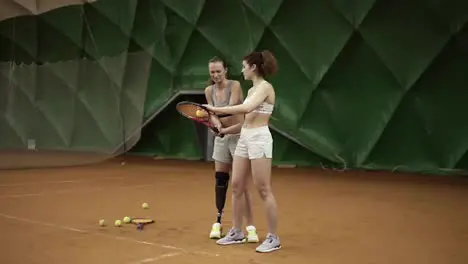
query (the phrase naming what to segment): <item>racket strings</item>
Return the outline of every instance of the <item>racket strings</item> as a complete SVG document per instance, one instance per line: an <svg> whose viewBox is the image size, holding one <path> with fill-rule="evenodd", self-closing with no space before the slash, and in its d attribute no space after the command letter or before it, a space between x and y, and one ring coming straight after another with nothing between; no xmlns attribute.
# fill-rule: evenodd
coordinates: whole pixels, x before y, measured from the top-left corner
<svg viewBox="0 0 468 264"><path fill-rule="evenodd" d="M219 131L216 127L215 128L211 122L210 118L211 114L208 110L201 106L197 104L196 103L183 101L184 102L179 102L176 106L177 111L182 115L190 119L198 122L207 126L212 129L214 133L219 134L218 137L224 137L224 135L219 133ZM204 114L201 117L197 116L197 111L200 111ZM229 115L223 115L226 116L231 116Z"/></svg>
<svg viewBox="0 0 468 264"><path fill-rule="evenodd" d="M191 104L181 104L177 106L178 110L185 115L191 118L196 119L202 120L206 120L208 115L207 114L205 110L198 106ZM200 117L196 115L197 111L201 111L203 112L205 117Z"/></svg>

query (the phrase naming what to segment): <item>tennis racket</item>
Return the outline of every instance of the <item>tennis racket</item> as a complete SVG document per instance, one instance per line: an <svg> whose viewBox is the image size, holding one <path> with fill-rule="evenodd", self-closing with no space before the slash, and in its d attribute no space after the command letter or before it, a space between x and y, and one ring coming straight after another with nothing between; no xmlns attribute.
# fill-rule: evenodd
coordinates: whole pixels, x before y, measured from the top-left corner
<svg viewBox="0 0 468 264"><path fill-rule="evenodd" d="M131 221L131 223L137 225L137 229L142 230L145 225L154 223L154 220L149 218L132 218Z"/></svg>
<svg viewBox="0 0 468 264"><path fill-rule="evenodd" d="M221 137L225 136L223 134L219 134L219 130L211 123L211 116L215 116L206 108L200 104L194 102L186 101L180 101L176 106L176 108L180 114L192 120L202 124L208 127L215 133ZM232 116L231 114L226 114L222 115L216 115L219 117L223 117ZM197 111L203 113L203 116L197 116Z"/></svg>

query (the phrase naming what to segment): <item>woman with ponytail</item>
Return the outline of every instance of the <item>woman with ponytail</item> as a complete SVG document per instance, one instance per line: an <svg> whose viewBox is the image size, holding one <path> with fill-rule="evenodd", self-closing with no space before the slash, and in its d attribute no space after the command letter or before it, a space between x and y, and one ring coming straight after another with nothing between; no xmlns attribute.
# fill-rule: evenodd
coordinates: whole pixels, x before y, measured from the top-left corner
<svg viewBox="0 0 468 264"><path fill-rule="evenodd" d="M209 110L217 114L226 114L245 115L238 143L234 155L232 181L233 217L233 226L227 236L216 242L221 245L230 245L245 242L245 236L241 228L243 215L242 211L243 198L247 190L247 183L251 172L256 187L266 207L268 224L268 233L263 243L256 248L256 252L271 252L281 248L280 240L277 234L277 204L272 190L271 179L271 166L273 151L273 140L268 126L269 120L274 108L275 100L275 88L264 78L277 72L277 62L272 53L268 51L253 52L243 58L243 74L245 79L252 81L253 85L249 90L247 97L243 103L238 105L217 107L217 106L205 105Z"/></svg>

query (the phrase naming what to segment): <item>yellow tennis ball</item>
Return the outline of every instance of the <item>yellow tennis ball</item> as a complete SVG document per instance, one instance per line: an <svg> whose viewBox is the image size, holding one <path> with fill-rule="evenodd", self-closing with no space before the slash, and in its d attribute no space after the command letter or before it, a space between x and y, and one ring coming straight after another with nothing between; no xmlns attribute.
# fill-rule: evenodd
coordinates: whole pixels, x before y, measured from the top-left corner
<svg viewBox="0 0 468 264"><path fill-rule="evenodd" d="M148 209L149 207L150 206L146 203L143 203L142 206L143 209Z"/></svg>
<svg viewBox="0 0 468 264"><path fill-rule="evenodd" d="M205 112L201 110L197 110L196 112L196 116L199 117L204 117L205 116Z"/></svg>
<svg viewBox="0 0 468 264"><path fill-rule="evenodd" d="M116 220L114 224L116 225L114 226L120 227L122 223L121 220Z"/></svg>
<svg viewBox="0 0 468 264"><path fill-rule="evenodd" d="M99 219L99 225L101 226L105 226L105 220L101 219L100 221Z"/></svg>
<svg viewBox="0 0 468 264"><path fill-rule="evenodd" d="M131 222L131 218L127 216L123 218L123 222L128 224L129 223Z"/></svg>

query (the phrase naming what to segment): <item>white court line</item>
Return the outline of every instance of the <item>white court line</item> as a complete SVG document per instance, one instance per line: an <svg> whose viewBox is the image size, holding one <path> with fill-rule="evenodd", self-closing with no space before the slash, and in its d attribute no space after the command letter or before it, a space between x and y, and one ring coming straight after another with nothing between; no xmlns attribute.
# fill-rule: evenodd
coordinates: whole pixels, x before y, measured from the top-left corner
<svg viewBox="0 0 468 264"><path fill-rule="evenodd" d="M0 184L0 187L17 187L30 185L41 184L58 184L75 183L86 182L104 180L111 180L124 179L124 177L104 177L106 178L88 179L83 179L69 180L49 181L26 182L21 183L9 184Z"/></svg>
<svg viewBox="0 0 468 264"><path fill-rule="evenodd" d="M76 232L84 234L85 233L87 233L87 231L74 228L66 226L60 226L55 224L44 222L34 220L23 218L18 217L9 215L3 214L0 213L0 217L1 216L8 219L15 220L32 224L42 225L45 226L59 228L64 230Z"/></svg>
<svg viewBox="0 0 468 264"><path fill-rule="evenodd" d="M150 258L146 258L136 262L132 262L132 264L139 264L150 263L158 261L164 259L172 257L174 257L182 255L182 252L172 252L170 253L163 254L161 255L156 257Z"/></svg>
<svg viewBox="0 0 468 264"><path fill-rule="evenodd" d="M96 191L100 191L114 189L124 189L137 188L150 187L156 185L154 184L141 184L139 185L118 186L116 187L100 187L84 189L79 189L61 190L47 193L47 192L34 193L16 194L4 195L0 196L0 199L11 198L21 198L34 196L53 195L59 195L71 193L88 192Z"/></svg>
<svg viewBox="0 0 468 264"><path fill-rule="evenodd" d="M23 197L38 196L44 195L44 193L30 193L26 194L16 194L10 195L0 196L0 198L19 198Z"/></svg>
<svg viewBox="0 0 468 264"><path fill-rule="evenodd" d="M128 237L116 236L94 232L84 230L66 226L59 225L51 223L24 218L6 214L0 213L0 217L21 222L32 224L45 226L74 232L82 234L88 234L100 236L118 240L124 241L141 244L145 245L167 249L171 249L180 251L180 254L185 253L189 253L214 257L218 257L221 255L217 253L212 253L201 251L190 251L183 248L170 245L162 244L155 243L131 238Z"/></svg>

